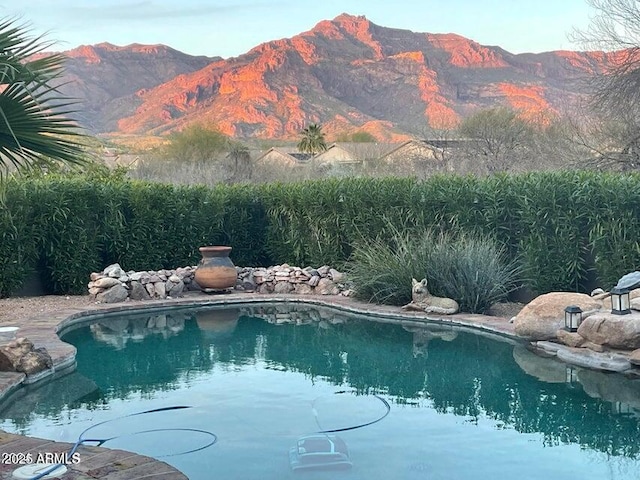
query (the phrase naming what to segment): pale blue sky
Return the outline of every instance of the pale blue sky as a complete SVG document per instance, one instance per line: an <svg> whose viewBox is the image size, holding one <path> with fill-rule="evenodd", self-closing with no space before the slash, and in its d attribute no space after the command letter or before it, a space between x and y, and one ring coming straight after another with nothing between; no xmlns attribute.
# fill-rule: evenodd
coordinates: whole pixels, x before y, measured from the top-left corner
<svg viewBox="0 0 640 480"><path fill-rule="evenodd" d="M310 29L321 20L331 19L342 13L365 16L377 25L433 33L456 33L486 45L498 45L513 53L534 52L563 49L578 49L567 38L573 27L585 27L592 12L583 0L395 0L319 0L313 1L265 0L30 0L0 6L0 17L18 16L29 23L35 33L48 32L48 38L59 41L58 48L63 51L84 44L93 44L105 41L118 45L137 43L149 44L162 43L189 54L227 57L240 55L260 43L291 36Z"/></svg>

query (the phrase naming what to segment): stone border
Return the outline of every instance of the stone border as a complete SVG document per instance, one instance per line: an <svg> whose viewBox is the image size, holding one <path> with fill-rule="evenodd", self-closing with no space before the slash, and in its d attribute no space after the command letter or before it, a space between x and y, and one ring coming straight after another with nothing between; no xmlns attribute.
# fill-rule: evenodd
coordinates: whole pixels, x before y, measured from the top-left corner
<svg viewBox="0 0 640 480"><path fill-rule="evenodd" d="M28 378L23 373L9 372L0 372L0 402L4 401L22 385L32 384L51 379L62 371L67 372L75 367L76 348L60 339L60 335L71 328L94 321L101 318L114 316L123 313L142 313L181 308L266 303L301 304L332 308L349 314L372 317L377 321L412 326L429 324L450 326L521 344L523 340L515 335L513 326L507 318L486 316L475 314L458 314L446 316L425 315L421 312L410 312L402 311L397 307L370 304L339 295L264 294L252 293L208 294L199 292L187 292L183 298L148 301L131 301L108 304L97 304L85 307L59 310L54 312L44 313L30 318L26 325L20 325L17 336L29 338L37 347L45 347L52 357L53 367Z"/></svg>

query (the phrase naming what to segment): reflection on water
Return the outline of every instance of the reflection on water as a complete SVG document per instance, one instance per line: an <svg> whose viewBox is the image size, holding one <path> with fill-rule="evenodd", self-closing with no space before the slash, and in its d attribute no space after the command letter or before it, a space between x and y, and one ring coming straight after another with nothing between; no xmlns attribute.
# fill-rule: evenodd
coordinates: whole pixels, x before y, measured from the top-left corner
<svg viewBox="0 0 640 480"><path fill-rule="evenodd" d="M526 434L541 434L545 445L576 444L583 448L611 456L639 458L640 382L617 375L578 369L570 372L563 363L533 354L521 345L498 341L441 326L400 326L371 322L326 309L283 305L264 305L253 307L191 310L105 320L67 333L63 339L77 346L78 371L3 407L1 428L28 432L37 418L56 418L60 411L101 409L119 399L144 398L201 384L215 385L220 375L277 376L278 382L268 382L274 388L291 389L283 393L261 393L262 397L293 398L299 395L288 382L286 375L301 374L313 384L322 382L352 390L359 395L383 394L395 407L395 421L417 422L410 418L428 409L442 415L453 415L464 419L464 425L480 425L488 418L496 427ZM279 418L277 410L271 411L275 428L285 428L283 420L296 409L288 406ZM263 421L264 414L247 410L237 417ZM390 430L382 435L400 439L407 434ZM422 465L425 460L416 458L412 464ZM231 389L227 396L241 402L241 396L232 397Z"/></svg>

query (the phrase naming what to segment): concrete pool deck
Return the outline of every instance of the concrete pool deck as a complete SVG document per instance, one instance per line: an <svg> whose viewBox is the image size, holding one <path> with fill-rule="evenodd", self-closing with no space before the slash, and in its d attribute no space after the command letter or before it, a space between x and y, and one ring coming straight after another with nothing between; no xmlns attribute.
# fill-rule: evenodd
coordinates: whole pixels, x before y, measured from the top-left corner
<svg viewBox="0 0 640 480"><path fill-rule="evenodd" d="M439 315L427 315L421 312L406 312L397 307L370 304L342 296L327 296L286 294L278 295L250 293L208 294L197 292L189 292L182 298L162 300L131 301L115 304L95 304L84 307L66 308L48 312L38 312L24 321L10 323L19 328L16 337L27 337L37 347L45 347L53 359L53 368L27 378L24 374L13 372L0 372L0 401L18 401L21 395L20 386L40 383L75 369L76 348L60 340L58 333L72 326L90 322L99 317L116 317L119 313L150 312L178 307L271 303L328 307L348 314L364 315L376 321L414 327L427 324L451 326L520 343L508 318L471 314ZM80 451L82 460L78 465L69 465L69 472L62 478L75 479L104 479L108 480L146 478L175 479L187 479L184 475L165 463L127 452L97 447L82 447ZM68 451L72 445L10 434L0 431L0 454L6 459L14 458L9 454L24 454L30 452L34 459L39 452L49 453ZM0 480L12 478L11 472L20 465L0 461Z"/></svg>

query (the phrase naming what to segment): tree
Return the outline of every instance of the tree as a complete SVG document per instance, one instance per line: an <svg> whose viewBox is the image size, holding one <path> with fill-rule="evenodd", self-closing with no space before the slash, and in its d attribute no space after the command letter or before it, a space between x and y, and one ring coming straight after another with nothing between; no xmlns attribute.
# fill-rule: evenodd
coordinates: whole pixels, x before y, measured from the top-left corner
<svg viewBox="0 0 640 480"><path fill-rule="evenodd" d="M315 154L327 150L327 147L324 134L322 131L322 126L318 124L312 124L301 131L301 139L297 146L298 150L304 153L308 153Z"/></svg>
<svg viewBox="0 0 640 480"><path fill-rule="evenodd" d="M609 51L605 68L591 80L592 96L589 105L595 117L599 119L600 123L595 130L593 128L582 135L589 150L594 152L597 166L616 166L626 169L639 167L638 156L640 149L640 3L636 0L585 0L596 12L586 30L575 30L572 38L585 48Z"/></svg>
<svg viewBox="0 0 640 480"><path fill-rule="evenodd" d="M231 176L230 181L234 183L241 181L250 181L252 176L252 165L249 150L247 146L239 142L231 142L229 146L229 152L227 157L230 161L231 165L230 164Z"/></svg>
<svg viewBox="0 0 640 480"><path fill-rule="evenodd" d="M172 161L203 163L217 159L225 151L229 148L230 142L229 138L214 126L208 126L200 124L193 124L178 132L172 133L169 137L169 143L161 148L161 155L164 159Z"/></svg>
<svg viewBox="0 0 640 480"><path fill-rule="evenodd" d="M460 135L469 139L468 145L469 153L480 157L485 163L487 169L491 172L506 171L517 159L519 154L526 150L526 144L530 138L531 128L527 122L520 118L514 110L504 107L497 107L480 111L462 121L458 130Z"/></svg>
<svg viewBox="0 0 640 480"><path fill-rule="evenodd" d="M32 37L24 25L17 25L14 20L2 20L0 24L0 182L12 169L25 170L44 167L56 160L68 165L80 165L86 162L81 141L83 137L74 121L70 117L75 111L76 102L59 91L65 56L58 54L43 54L53 45L40 37Z"/></svg>

